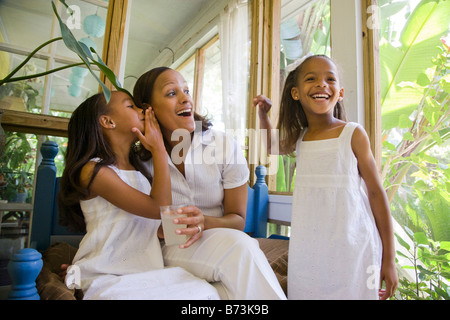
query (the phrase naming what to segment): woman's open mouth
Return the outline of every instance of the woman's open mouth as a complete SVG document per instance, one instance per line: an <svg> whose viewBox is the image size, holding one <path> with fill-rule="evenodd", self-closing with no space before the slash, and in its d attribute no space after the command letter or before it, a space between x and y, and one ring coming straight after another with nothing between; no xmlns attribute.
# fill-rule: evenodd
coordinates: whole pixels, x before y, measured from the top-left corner
<svg viewBox="0 0 450 320"><path fill-rule="evenodd" d="M191 117L192 113L192 109L187 108L189 109L184 109L177 112L177 115L183 117Z"/></svg>

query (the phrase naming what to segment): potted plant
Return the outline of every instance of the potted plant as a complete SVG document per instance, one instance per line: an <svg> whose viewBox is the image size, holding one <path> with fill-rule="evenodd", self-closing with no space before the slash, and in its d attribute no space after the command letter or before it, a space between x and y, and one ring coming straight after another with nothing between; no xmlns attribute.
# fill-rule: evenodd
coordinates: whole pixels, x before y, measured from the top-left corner
<svg viewBox="0 0 450 320"><path fill-rule="evenodd" d="M20 111L24 112L29 111L36 107L36 98L39 94L38 90L37 90L30 85L30 80L22 80L22 81L6 83L2 86L0 86L0 108L5 109Z"/></svg>
<svg viewBox="0 0 450 320"><path fill-rule="evenodd" d="M0 158L1 192L2 200L6 200L12 202L24 202L23 197L28 198L28 190L32 185L30 177L34 163L32 155L33 149L27 137L24 133L18 133L6 132L6 140L4 153ZM20 193L25 194L17 198L16 195Z"/></svg>

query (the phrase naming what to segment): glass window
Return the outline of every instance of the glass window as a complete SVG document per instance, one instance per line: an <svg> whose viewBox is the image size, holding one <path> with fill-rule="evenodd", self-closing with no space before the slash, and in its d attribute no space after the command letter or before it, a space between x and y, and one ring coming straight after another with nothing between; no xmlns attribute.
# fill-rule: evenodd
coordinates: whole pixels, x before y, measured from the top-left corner
<svg viewBox="0 0 450 320"><path fill-rule="evenodd" d="M192 96L194 100L194 105L196 112L208 118L212 122L215 129L225 131L225 125L223 117L222 90L221 57L220 42L218 36L214 36L212 40L199 49L196 54L193 55L180 65L177 69L183 76L187 82ZM194 82L197 76L197 82ZM197 84L198 88L195 87Z"/></svg>
<svg viewBox="0 0 450 320"><path fill-rule="evenodd" d="M205 49L204 54L204 71L202 88L201 99L201 113L207 115L214 125L214 128L218 130L225 131L225 124L223 118L222 89L221 62L220 41L215 41L212 45Z"/></svg>
<svg viewBox="0 0 450 320"><path fill-rule="evenodd" d="M182 75L186 81L188 85L191 95L193 95L194 91L194 86L195 66L195 55L193 55L186 61L177 69Z"/></svg>
<svg viewBox="0 0 450 320"><path fill-rule="evenodd" d="M22 62L35 48L49 40L60 36L60 30L50 1L21 0L23 1L5 0L0 2L0 19L2 23L0 30L0 51L2 64L0 68L0 74L6 75ZM51 77L43 77L31 80L11 82L9 87L2 86L0 90L0 101L6 96L18 96L24 98L26 103L28 112L50 114L54 111L61 111L68 112L68 116L87 97L98 92L99 85L92 76L87 75L87 70L83 68L69 68L64 70L53 73ZM57 2L60 16L71 30L76 39L95 49L101 58L102 54L107 11L107 1L101 7L85 1L74 0L69 4L73 11L72 17L64 6ZM18 77L35 74L81 62L78 56L70 50L59 40L42 48L35 57L16 73L13 77ZM44 89L50 92L48 101L44 101Z"/></svg>
<svg viewBox="0 0 450 320"><path fill-rule="evenodd" d="M281 77L280 82L284 84L287 75L296 67L303 57L309 54L323 54L330 55L331 50L330 39L330 0L320 0L310 1L305 4L305 1L299 0L287 1L289 0L282 0L280 35L281 41L280 64L280 73ZM279 157L276 185L269 185L269 191L288 192L292 192L294 186L295 176L295 157L285 155ZM279 89L282 90L283 86Z"/></svg>
<svg viewBox="0 0 450 320"><path fill-rule="evenodd" d="M30 79L20 79L27 76L44 73L55 68L63 68L82 61L59 40L41 48L11 79L17 79L0 86L0 108L6 110L15 117L15 111L33 113L32 122L42 114L68 118L76 107L89 96L99 91L99 85L86 69L79 67L66 68L50 75L44 75ZM11 231L20 234L20 240L28 234L29 215L32 210L33 182L40 142L46 139L56 141L60 148L55 161L58 177L63 173L65 146L68 138L44 136L14 131L16 128L1 133L5 140L5 145L0 156L0 199L2 227L0 237L9 237ZM25 60L28 55L40 45L54 38L60 37L60 29L50 1L38 0L1 0L0 5L0 80L4 78ZM102 56L108 1L92 1L72 0L69 4L73 11L72 17L61 2L55 1L61 18L72 31L76 39L95 49ZM37 128L32 127L31 132L46 132L44 126ZM4 119L6 112L0 116ZM18 233L17 226L22 229ZM51 120L50 116L44 119ZM99 72L95 71L98 77Z"/></svg>

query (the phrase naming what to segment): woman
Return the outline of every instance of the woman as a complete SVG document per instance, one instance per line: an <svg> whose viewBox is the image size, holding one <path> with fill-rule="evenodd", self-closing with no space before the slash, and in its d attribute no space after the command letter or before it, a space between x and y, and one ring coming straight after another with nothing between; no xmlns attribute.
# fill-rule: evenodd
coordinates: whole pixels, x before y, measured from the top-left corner
<svg viewBox="0 0 450 320"><path fill-rule="evenodd" d="M151 106L159 123L169 157L169 166L172 189L172 202L176 205L192 205L187 218L178 218L178 224L187 224L187 228L178 229L180 234L191 234L194 227L199 232L182 246L163 246L164 262L166 266L177 266L185 269L198 277L214 283L222 299L286 299L284 294L263 252L259 249L258 242L242 232L245 225L245 215L247 203L247 182L249 173L246 161L236 141L222 133L212 130L206 120L194 113L192 101L187 84L181 74L169 68L162 67L151 70L142 75L135 84L133 93L136 104L144 108ZM148 163L149 171L153 174L153 162L151 158Z"/></svg>

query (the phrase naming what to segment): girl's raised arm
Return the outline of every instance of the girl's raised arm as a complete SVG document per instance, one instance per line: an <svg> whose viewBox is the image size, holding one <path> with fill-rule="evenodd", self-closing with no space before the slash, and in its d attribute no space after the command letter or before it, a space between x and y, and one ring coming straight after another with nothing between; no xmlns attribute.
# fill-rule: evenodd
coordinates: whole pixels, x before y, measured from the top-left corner
<svg viewBox="0 0 450 320"><path fill-rule="evenodd" d="M253 99L253 106L258 108L258 114L260 121L260 125L261 129L267 130L267 134L265 134L266 140L264 141L266 144L267 150L269 154L277 154L281 155L285 154L289 154L293 152L295 148L290 147L286 147L283 141L279 141L279 134L277 134L277 131L272 130L272 127L269 116L268 114L272 106L272 101L268 98L263 95L259 95Z"/></svg>

